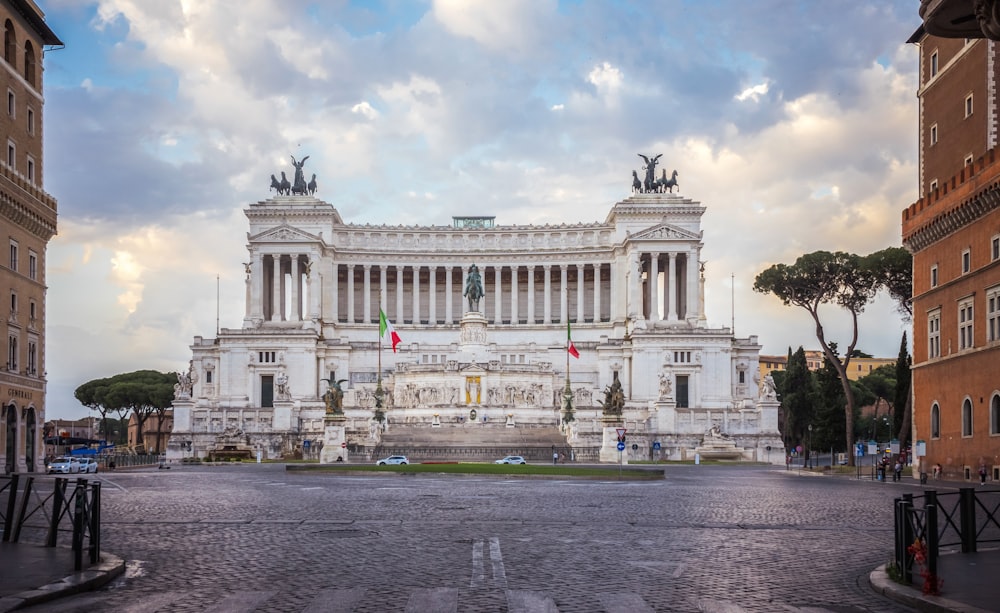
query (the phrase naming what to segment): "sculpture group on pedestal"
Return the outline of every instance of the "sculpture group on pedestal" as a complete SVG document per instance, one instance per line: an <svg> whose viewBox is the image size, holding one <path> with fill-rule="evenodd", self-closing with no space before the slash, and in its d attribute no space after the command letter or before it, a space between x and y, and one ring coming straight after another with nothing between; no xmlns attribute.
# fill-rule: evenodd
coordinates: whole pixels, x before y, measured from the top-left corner
<svg viewBox="0 0 1000 613"><path fill-rule="evenodd" d="M284 171L281 172L281 178L280 182L272 173L271 178L270 190L275 190L278 195L314 195L317 188L316 175L313 174L311 180L307 183L304 178L303 167L306 161L311 156L306 156L301 160L297 161L294 156L290 156L295 170L294 177L294 182L289 183Z"/></svg>
<svg viewBox="0 0 1000 613"><path fill-rule="evenodd" d="M661 193L668 192L672 193L673 187L679 187L677 180L678 173L675 169L670 178L666 178L666 171L662 169L662 175L660 179L656 179L655 174L656 164L662 153L650 158L642 154L638 154L646 163L643 169L646 173L643 181L639 180L637 171L632 171L632 189L634 193Z"/></svg>

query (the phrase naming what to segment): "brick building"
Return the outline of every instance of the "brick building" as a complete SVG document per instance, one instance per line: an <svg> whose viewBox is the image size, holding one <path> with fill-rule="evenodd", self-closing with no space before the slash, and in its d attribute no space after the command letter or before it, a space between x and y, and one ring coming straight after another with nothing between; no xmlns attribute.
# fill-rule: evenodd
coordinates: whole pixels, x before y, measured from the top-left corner
<svg viewBox="0 0 1000 613"><path fill-rule="evenodd" d="M919 45L920 71L919 97L919 146L920 160L919 199L902 212L903 245L913 254L913 440L926 442L925 468L940 463L947 475L973 478L983 464L995 480L1000 478L1000 333L1000 152L997 147L999 42L982 38L944 38L928 35L922 26L908 41Z"/></svg>
<svg viewBox="0 0 1000 613"><path fill-rule="evenodd" d="M0 163L0 230L8 248L0 259L0 289L5 303L6 359L0 361L0 473L44 470L42 427L45 421L45 258L48 241L56 234L57 202L43 188L43 53L46 47L61 46L62 42L45 23L43 14L32 0L0 0L0 19L3 23L4 41L0 90L6 95L6 109L0 115L2 129Z"/></svg>

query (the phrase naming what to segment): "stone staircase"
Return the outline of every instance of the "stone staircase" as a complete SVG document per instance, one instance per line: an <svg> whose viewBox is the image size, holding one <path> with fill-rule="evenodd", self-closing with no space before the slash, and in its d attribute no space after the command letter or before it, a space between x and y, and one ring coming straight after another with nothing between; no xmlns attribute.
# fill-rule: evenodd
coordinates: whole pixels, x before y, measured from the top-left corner
<svg viewBox="0 0 1000 613"><path fill-rule="evenodd" d="M569 458L570 452L565 436L554 426L526 426L508 427L504 424L463 423L434 426L427 424L393 424L383 433L381 442L375 449L375 456L405 455L413 462L444 461L464 461L475 462L492 461L507 455L521 455L531 462L552 462L553 449Z"/></svg>

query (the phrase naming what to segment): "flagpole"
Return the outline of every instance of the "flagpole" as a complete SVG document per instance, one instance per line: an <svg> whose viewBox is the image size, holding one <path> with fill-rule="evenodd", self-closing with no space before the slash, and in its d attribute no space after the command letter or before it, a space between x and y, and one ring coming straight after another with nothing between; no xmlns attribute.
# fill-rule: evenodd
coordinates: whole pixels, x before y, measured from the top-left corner
<svg viewBox="0 0 1000 613"><path fill-rule="evenodd" d="M377 328L378 357L377 376L377 384L375 392L376 406L376 411L380 411L382 407L382 402L384 394L382 387L382 372L381 361L382 339L382 328L381 323L384 316L383 303L383 297L381 285L379 286L379 305L380 313L379 324Z"/></svg>

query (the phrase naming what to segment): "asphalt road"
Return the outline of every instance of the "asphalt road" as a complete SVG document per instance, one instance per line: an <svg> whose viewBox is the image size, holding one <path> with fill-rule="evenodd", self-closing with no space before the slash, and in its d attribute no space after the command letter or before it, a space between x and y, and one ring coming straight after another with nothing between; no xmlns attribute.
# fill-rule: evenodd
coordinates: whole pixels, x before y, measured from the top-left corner
<svg viewBox="0 0 1000 613"><path fill-rule="evenodd" d="M33 609L48 612L256 611L281 612L330 611L427 613L432 611L589 612L695 611L708 613L767 612L898 612L911 610L875 594L868 585L867 573L892 557L892 499L918 486L803 475L780 467L668 466L665 480L649 482L407 475L343 476L285 471L283 466L265 464L102 473L103 548L129 561L126 575L101 591L75 596Z"/></svg>

